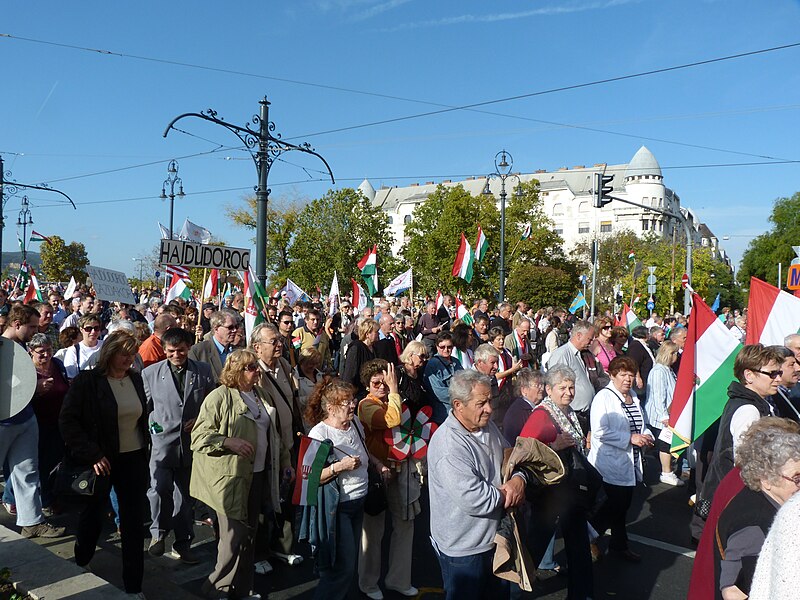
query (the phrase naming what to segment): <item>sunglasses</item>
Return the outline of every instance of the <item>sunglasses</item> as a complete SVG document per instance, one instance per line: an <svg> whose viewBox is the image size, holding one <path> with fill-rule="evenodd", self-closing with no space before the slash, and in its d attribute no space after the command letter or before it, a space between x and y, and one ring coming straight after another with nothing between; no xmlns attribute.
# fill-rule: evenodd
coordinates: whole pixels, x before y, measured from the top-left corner
<svg viewBox="0 0 800 600"><path fill-rule="evenodd" d="M280 324L285 325L293 325L294 323L294 322L290 320L291 321L280 321Z"/></svg>
<svg viewBox="0 0 800 600"><path fill-rule="evenodd" d="M244 365L244 370L248 372L255 372L259 370L259 367L257 363L251 363L245 366Z"/></svg>
<svg viewBox="0 0 800 600"><path fill-rule="evenodd" d="M603 330L608 330L612 329L612 326L610 325L608 325L601 328Z"/></svg>
<svg viewBox="0 0 800 600"><path fill-rule="evenodd" d="M239 326L235 324L233 325L226 326L222 325L218 327L221 328L223 328L228 330L229 331L235 331L237 330Z"/></svg>
<svg viewBox="0 0 800 600"><path fill-rule="evenodd" d="M451 350L455 347L452 345L438 345L437 347L441 350Z"/></svg>
<svg viewBox="0 0 800 600"><path fill-rule="evenodd" d="M422 360L427 360L428 358L427 354L423 353L412 353L413 356L417 356Z"/></svg>
<svg viewBox="0 0 800 600"><path fill-rule="evenodd" d="M82 328L84 331L88 332L97 331L101 331L102 327L100 326L87 326Z"/></svg>
<svg viewBox="0 0 800 600"><path fill-rule="evenodd" d="M776 379L780 378L783 374L783 371L781 370L766 371L760 370L755 370L755 372L760 373L767 376L771 379Z"/></svg>

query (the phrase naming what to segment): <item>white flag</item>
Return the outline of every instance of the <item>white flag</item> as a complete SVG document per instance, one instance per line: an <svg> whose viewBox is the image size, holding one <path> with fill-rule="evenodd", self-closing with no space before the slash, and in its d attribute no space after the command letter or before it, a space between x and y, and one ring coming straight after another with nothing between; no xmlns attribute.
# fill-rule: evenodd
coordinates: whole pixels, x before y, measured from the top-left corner
<svg viewBox="0 0 800 600"><path fill-rule="evenodd" d="M332 282L328 298L329 298L329 304L328 313L331 317L339 311L339 298L340 294L338 282L338 278L335 271Z"/></svg>
<svg viewBox="0 0 800 600"><path fill-rule="evenodd" d="M158 225L160 230L160 234L162 239L169 239L170 237L170 232L168 228L167 228L159 222L158 221Z"/></svg>
<svg viewBox="0 0 800 600"><path fill-rule="evenodd" d="M289 301L290 305L294 304L296 300L309 301L311 297L290 279L287 279L287 283L282 292L281 296Z"/></svg>
<svg viewBox="0 0 800 600"><path fill-rule="evenodd" d="M205 228L193 223L186 219L179 235L179 239L198 243L207 244L211 242L212 235L210 231Z"/></svg>
<svg viewBox="0 0 800 600"><path fill-rule="evenodd" d="M71 299L77 287L76 279L72 276L65 292L64 293L64 299Z"/></svg>
<svg viewBox="0 0 800 600"><path fill-rule="evenodd" d="M393 279L390 283L384 290L384 295L396 295L411 288L413 284L412 268Z"/></svg>

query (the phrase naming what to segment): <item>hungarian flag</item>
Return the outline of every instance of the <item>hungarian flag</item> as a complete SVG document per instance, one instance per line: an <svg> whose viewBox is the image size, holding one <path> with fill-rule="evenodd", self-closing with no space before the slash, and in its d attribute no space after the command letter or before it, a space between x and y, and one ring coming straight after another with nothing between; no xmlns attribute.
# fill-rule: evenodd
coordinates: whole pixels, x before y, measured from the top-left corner
<svg viewBox="0 0 800 600"><path fill-rule="evenodd" d="M462 231L460 246L454 264L452 271L452 276L461 278L469 284L473 277L473 272L474 254Z"/></svg>
<svg viewBox="0 0 800 600"><path fill-rule="evenodd" d="M443 305L443 295L440 290L437 290L435 301L436 305L436 310L438 311Z"/></svg>
<svg viewBox="0 0 800 600"><path fill-rule="evenodd" d="M628 305L624 303L623 307L622 316L623 321L622 325L626 327L630 333L635 328L643 325L643 324Z"/></svg>
<svg viewBox="0 0 800 600"><path fill-rule="evenodd" d="M365 309L368 305L368 299L363 289L355 280L351 278L352 288L352 304L356 309L359 313L364 307Z"/></svg>
<svg viewBox="0 0 800 600"><path fill-rule="evenodd" d="M532 233L532 227L530 223L527 223L524 228L520 238L521 240L525 240L529 239Z"/></svg>
<svg viewBox="0 0 800 600"><path fill-rule="evenodd" d="M478 225L478 229L476 242L475 249L475 260L479 262L485 257L487 251L489 246L488 241L480 225Z"/></svg>
<svg viewBox="0 0 800 600"><path fill-rule="evenodd" d="M262 311L266 304L266 299L256 283L256 279L251 271L247 270L241 274L244 288L243 292L244 296L244 319L246 340L250 340L251 334L256 325L257 325L265 320Z"/></svg>
<svg viewBox="0 0 800 600"><path fill-rule="evenodd" d="M219 272L217 268L212 268L206 281L202 295L203 300L213 298L218 295Z"/></svg>
<svg viewBox="0 0 800 600"><path fill-rule="evenodd" d="M183 298L187 301L191 299L191 291L187 286L184 279L177 274L173 274L171 282L165 298L165 303L167 304L172 300L179 297Z"/></svg>
<svg viewBox="0 0 800 600"><path fill-rule="evenodd" d="M727 401L727 389L734 377L733 372L734 360L742 346L698 294L692 293L693 308L688 322L688 334L681 361L670 414L669 424L672 434L671 452L678 453L691 443L719 418Z"/></svg>
<svg viewBox="0 0 800 600"><path fill-rule="evenodd" d="M20 271L18 276L15 282L14 287L20 290L27 290L29 283L29 267L27 263L23 262L20 267Z"/></svg>
<svg viewBox="0 0 800 600"><path fill-rule="evenodd" d="M746 344L761 343L765 345L784 345L784 340L786 336L800 331L800 298L783 291L753 276L750 283L750 292L748 306Z"/></svg>
<svg viewBox="0 0 800 600"><path fill-rule="evenodd" d="M34 230L32 230L31 235L29 239L30 242L44 242L51 243L51 239L48 237L41 234Z"/></svg>
<svg viewBox="0 0 800 600"><path fill-rule="evenodd" d="M304 435L301 439L297 464L295 486L292 501L295 506L317 506L318 490L322 472L326 465L326 461L333 448L332 443L315 440Z"/></svg>
<svg viewBox="0 0 800 600"><path fill-rule="evenodd" d="M377 245L374 245L372 249L366 253L362 259L358 263L358 267L360 270L368 290L371 297L376 295L378 288L377 257Z"/></svg>
<svg viewBox="0 0 800 600"><path fill-rule="evenodd" d="M456 312L456 316L461 322L469 325L473 325L474 321L472 316L469 311L462 303L458 295L457 295L455 300Z"/></svg>
<svg viewBox="0 0 800 600"><path fill-rule="evenodd" d="M43 300L39 284L34 270L31 266L30 273L29 282L24 300L24 303L27 304L34 300L42 302Z"/></svg>
<svg viewBox="0 0 800 600"><path fill-rule="evenodd" d="M635 260L635 253L632 249L629 253L628 258L630 260Z"/></svg>

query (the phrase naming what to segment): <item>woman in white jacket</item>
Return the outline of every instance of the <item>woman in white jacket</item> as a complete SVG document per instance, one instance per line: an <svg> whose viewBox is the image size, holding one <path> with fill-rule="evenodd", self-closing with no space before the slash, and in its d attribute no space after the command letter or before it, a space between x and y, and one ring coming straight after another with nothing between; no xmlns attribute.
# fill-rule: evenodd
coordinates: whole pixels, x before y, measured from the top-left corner
<svg viewBox="0 0 800 600"><path fill-rule="evenodd" d="M610 362L608 370L611 380L608 386L597 393L591 405L591 448L588 458L603 477L604 488L607 498L592 520L592 526L602 535L610 526L611 538L609 549L629 562L639 562L640 556L629 549L625 523L636 483L642 481L642 450L655 443L636 395L631 389L637 373L636 363L630 357L620 356Z"/></svg>

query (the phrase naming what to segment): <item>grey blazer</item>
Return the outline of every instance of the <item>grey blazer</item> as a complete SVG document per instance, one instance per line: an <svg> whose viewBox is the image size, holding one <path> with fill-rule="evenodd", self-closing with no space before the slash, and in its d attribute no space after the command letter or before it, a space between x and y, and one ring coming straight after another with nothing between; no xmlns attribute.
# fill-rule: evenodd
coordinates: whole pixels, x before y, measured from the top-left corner
<svg viewBox="0 0 800 600"><path fill-rule="evenodd" d="M183 398L180 397L167 359L149 366L142 371L145 393L147 398L148 424L155 422L163 428L163 433L151 433L152 445L151 461L158 466L170 468L187 467L191 465L192 454L190 450L191 434L183 430L186 422L197 418L201 406L207 395L217 387L208 364L188 359Z"/></svg>
<svg viewBox="0 0 800 600"><path fill-rule="evenodd" d="M189 358L199 362L203 362L210 366L215 385L218 381L223 367L217 348L213 339L209 338L192 346L189 352Z"/></svg>

